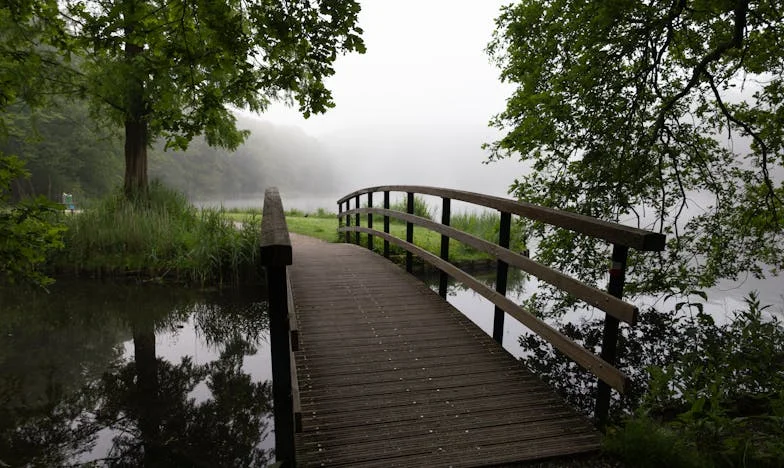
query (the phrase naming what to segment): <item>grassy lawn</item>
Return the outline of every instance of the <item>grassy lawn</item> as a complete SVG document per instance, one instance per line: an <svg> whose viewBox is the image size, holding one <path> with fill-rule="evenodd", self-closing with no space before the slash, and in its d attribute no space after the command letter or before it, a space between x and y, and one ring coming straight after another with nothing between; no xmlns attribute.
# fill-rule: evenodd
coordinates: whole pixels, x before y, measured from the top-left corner
<svg viewBox="0 0 784 468"><path fill-rule="evenodd" d="M328 242L344 242L345 236L337 234L338 222L336 215L320 215L312 214L306 216L298 212L287 214L286 221L290 232L318 238ZM441 235L425 228L414 226L414 244L432 253L438 255L440 251ZM452 239L450 243L450 260L455 261L471 261L489 259L489 255L466 246L459 242ZM399 222L390 222L390 233L398 238L405 239L406 233L406 224ZM259 213L233 212L225 212L224 216L235 221L242 222L254 216L258 217ZM379 251L383 250L383 239L376 237L374 241L374 249ZM393 255L402 255L405 251L391 244L391 251ZM374 220L374 229L383 230L383 223L379 220ZM490 232L479 236L492 241L496 241ZM361 234L360 243L364 246L368 245L366 235ZM354 242L354 234L352 233L350 241ZM365 218L363 218L363 225L365 225Z"/></svg>

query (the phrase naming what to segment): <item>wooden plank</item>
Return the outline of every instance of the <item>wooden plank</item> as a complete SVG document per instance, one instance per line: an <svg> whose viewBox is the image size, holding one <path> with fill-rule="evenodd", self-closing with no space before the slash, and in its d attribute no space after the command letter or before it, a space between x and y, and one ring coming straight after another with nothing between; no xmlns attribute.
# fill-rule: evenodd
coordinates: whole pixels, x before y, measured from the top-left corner
<svg viewBox="0 0 784 468"><path fill-rule="evenodd" d="M349 198L372 192L388 191L403 192L410 192L454 199L495 209L574 231L583 234L602 239L611 243L625 245L643 251L663 251L665 244L665 236L659 233L605 221L579 214L544 207L511 199L452 189L425 186L390 185L364 188L354 192L342 198L338 203Z"/></svg>
<svg viewBox="0 0 784 468"><path fill-rule="evenodd" d="M592 353L586 350L557 330L504 296L493 290L462 270L432 254L414 245L388 234L377 232L381 236L387 238L391 242L415 254L432 265L446 272L453 277L504 310L523 324L587 370L621 393L625 393L628 383L628 378L620 371ZM353 227L350 229L359 232L364 232L368 228L360 227Z"/></svg>
<svg viewBox="0 0 784 468"><path fill-rule="evenodd" d="M478 250L488 253L509 264L529 273L563 291L567 292L591 305L600 309L620 320L633 325L638 317L638 308L606 292L593 287L554 269L541 264L527 257L493 243L458 230L424 218L392 210L362 208L358 211L383 214L408 221L455 239Z"/></svg>
<svg viewBox="0 0 784 468"><path fill-rule="evenodd" d="M263 215L261 223L260 259L263 266L276 266L291 265L292 261L292 252L291 243L281 200L277 187L271 187L266 190L263 208Z"/></svg>
<svg viewBox="0 0 784 468"><path fill-rule="evenodd" d="M469 466L533 461L544 458L596 451L599 447L599 434L587 421L565 405L555 394L472 322L425 285L381 257L355 245L304 244L309 248L300 248L298 236L293 236L295 261L291 271L301 350L295 354L302 412L301 431L297 435L297 464L303 466Z"/></svg>

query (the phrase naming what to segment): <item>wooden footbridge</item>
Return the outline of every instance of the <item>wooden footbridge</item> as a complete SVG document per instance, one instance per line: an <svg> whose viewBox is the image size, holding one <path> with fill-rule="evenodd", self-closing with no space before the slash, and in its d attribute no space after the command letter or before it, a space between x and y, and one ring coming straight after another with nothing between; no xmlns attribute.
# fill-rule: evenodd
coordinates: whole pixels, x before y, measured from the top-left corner
<svg viewBox="0 0 784 468"><path fill-rule="evenodd" d="M331 244L288 233L278 190L267 190L262 223L262 258L268 281L277 461L284 466L489 466L526 463L596 452L601 435L591 422L571 410L546 386L501 347L505 311L601 379L595 411L600 425L607 413L611 388L623 393L628 380L614 365L619 321L634 325L638 309L621 300L628 249L663 250L664 235L506 199L462 191L420 186L386 186L363 189L338 200L340 227L347 243ZM598 290L508 249L512 214L607 240L614 245L608 292ZM602 356L595 356L504 296L508 266L519 268L606 312ZM451 200L459 200L500 210L499 242L494 244L449 227ZM445 301L448 275L453 277L496 304L493 339ZM450 237L498 258L496 286L493 290L449 262ZM389 257L391 243L407 251L406 270L411 273L413 254L441 270L439 294L385 258ZM441 224L413 215L415 193L442 197ZM440 257L413 244L414 224L442 234ZM407 193L407 212L390 211L389 192ZM407 222L405 241L389 234L390 216ZM373 229L373 215L384 218L383 232ZM383 193L383 207L373 206L373 193ZM372 252L378 238L382 239L384 257ZM365 233L369 249L360 246L360 233ZM366 196L367 207L360 207L360 196Z"/></svg>

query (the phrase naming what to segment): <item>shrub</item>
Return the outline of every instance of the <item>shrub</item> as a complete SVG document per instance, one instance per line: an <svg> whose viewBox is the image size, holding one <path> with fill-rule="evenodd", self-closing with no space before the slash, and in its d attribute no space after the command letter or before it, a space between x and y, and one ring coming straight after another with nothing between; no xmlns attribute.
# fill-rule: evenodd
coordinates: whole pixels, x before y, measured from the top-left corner
<svg viewBox="0 0 784 468"><path fill-rule="evenodd" d="M746 299L745 309L736 312L728 323L717 326L711 317L700 310L694 315L665 314L652 310L642 313L635 330L625 329L619 340L621 370L632 378L632 387L623 398L613 399L615 427L609 429L605 449L633 466L645 466L646 460L657 460L663 466L782 466L784 459L784 327L775 316L767 318L756 294L752 292ZM592 413L597 380L535 336L525 336L520 342L532 352L523 362L553 385L576 407L588 416ZM601 341L601 321L592 321L577 325L567 324L561 331L588 349L597 349Z"/></svg>
<svg viewBox="0 0 784 468"><path fill-rule="evenodd" d="M131 200L126 199L120 191L102 200L92 209L67 219L68 230L65 240L66 249L52 260L56 266L94 274L114 273L156 276L173 276L177 279L190 282L218 284L241 282L248 275L253 276L258 253L259 217L253 216L240 227L224 217L221 209L205 209L200 211L190 205L184 195L168 189L156 182L150 185L148 196Z"/></svg>

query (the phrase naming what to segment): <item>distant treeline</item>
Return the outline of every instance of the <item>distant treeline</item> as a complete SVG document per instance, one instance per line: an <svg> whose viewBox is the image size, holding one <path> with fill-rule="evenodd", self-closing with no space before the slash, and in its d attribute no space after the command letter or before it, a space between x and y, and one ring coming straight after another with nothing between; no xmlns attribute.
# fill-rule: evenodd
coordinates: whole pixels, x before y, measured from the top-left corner
<svg viewBox="0 0 784 468"><path fill-rule="evenodd" d="M157 143L150 151L150 177L159 179L172 188L182 192L192 199L217 198L240 198L244 195L262 193L267 186L275 185L290 193L322 194L335 190L334 171L318 142L297 128L279 127L252 117L238 116L238 127L252 131L246 142L233 152L218 148L210 148L202 138L195 138L186 152L167 150ZM72 193L77 203L102 196L121 184L123 175L122 128L93 120L86 105L79 101L60 101L45 111L33 113L24 108L13 108L11 123L6 130L8 139L0 139L0 151L18 156L24 160L32 177L13 184L14 198L40 193L58 202L63 192Z"/></svg>

